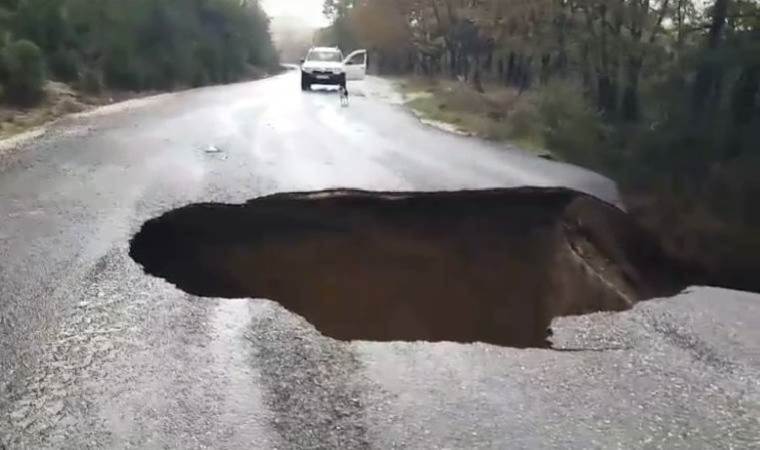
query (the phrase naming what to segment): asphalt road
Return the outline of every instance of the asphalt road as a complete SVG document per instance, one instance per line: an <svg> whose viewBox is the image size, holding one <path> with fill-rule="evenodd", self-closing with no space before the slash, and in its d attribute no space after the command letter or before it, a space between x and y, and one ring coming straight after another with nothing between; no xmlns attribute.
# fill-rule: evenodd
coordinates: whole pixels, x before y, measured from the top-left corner
<svg viewBox="0 0 760 450"><path fill-rule="evenodd" d="M519 350L482 344L337 342L323 337L304 320L265 300L220 300L195 298L158 279L148 277L128 256L128 240L144 221L178 206L201 201L238 202L276 192L342 187L382 190L441 190L526 185L566 185L617 202L615 185L589 172L525 155L516 150L453 135L421 125L399 106L388 84L375 78L352 86L352 106L342 109L335 93L300 93L296 72L265 80L159 96L114 106L59 122L37 138L20 141L0 174L0 448L579 448L760 448L760 295L696 287L675 298L645 302L629 312L557 320L555 327L555 350Z"/></svg>

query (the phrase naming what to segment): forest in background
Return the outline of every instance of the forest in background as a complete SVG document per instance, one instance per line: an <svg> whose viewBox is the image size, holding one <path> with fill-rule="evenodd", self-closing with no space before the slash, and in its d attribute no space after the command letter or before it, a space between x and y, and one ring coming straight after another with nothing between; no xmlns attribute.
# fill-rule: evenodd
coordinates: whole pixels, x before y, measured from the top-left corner
<svg viewBox="0 0 760 450"><path fill-rule="evenodd" d="M755 274L760 264L760 87L760 0L325 0L324 10L333 23L317 36L321 43L370 49L373 68L383 74L415 74L429 79L458 79L470 89L469 99L486 93L493 86L515 89L515 102L491 105L482 120L504 129L509 139L538 141L562 159L606 173L620 183L630 209L647 226L656 232L673 253L707 271L708 282L760 290Z"/></svg>
<svg viewBox="0 0 760 450"><path fill-rule="evenodd" d="M105 88L134 91L163 90L235 81L246 76L253 67L274 67L278 62L269 31L269 19L255 0L0 0L0 97L4 102L19 105L31 105L41 100L46 80L51 79L67 83L82 91L96 93Z"/></svg>

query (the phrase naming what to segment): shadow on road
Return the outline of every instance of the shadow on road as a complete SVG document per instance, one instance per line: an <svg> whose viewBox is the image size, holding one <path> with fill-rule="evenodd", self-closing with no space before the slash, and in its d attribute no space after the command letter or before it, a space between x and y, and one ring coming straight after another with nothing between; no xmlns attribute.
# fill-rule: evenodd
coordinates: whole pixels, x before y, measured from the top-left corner
<svg viewBox="0 0 760 450"><path fill-rule="evenodd" d="M302 91L306 94L325 95L338 95L338 87L329 85L312 85L311 90Z"/></svg>

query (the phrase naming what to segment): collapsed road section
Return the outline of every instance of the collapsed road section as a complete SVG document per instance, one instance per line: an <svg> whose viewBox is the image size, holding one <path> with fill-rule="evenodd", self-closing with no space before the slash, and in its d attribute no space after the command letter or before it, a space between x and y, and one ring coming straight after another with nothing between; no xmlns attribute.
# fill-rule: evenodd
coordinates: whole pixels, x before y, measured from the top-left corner
<svg viewBox="0 0 760 450"><path fill-rule="evenodd" d="M484 342L513 347L546 347L547 329L555 317L626 309L643 300L677 294L685 285L677 279L678 272L653 237L644 232L622 211L590 196L562 188L522 188L435 193L394 193L345 190L281 194L255 199L241 205L199 204L178 209L146 222L131 242L130 256L149 274L160 277L191 294L206 298L267 298L306 318L323 334L339 340Z"/></svg>

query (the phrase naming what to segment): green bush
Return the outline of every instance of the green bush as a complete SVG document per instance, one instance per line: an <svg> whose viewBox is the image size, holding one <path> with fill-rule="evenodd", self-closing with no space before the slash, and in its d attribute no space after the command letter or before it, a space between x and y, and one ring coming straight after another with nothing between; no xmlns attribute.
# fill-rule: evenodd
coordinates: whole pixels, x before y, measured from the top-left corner
<svg viewBox="0 0 760 450"><path fill-rule="evenodd" d="M103 81L106 85L122 89L139 91L143 86L144 72L138 63L138 59L132 50L125 44L114 44L108 50L105 55L103 63Z"/></svg>
<svg viewBox="0 0 760 450"><path fill-rule="evenodd" d="M583 95L583 90L571 82L554 81L540 91L538 95L538 108L541 120L545 140L550 149L557 152L572 162L593 167L599 167L606 162L599 161L599 156L604 154L605 138L607 133L601 116L589 103Z"/></svg>
<svg viewBox="0 0 760 450"><path fill-rule="evenodd" d="M519 97L515 104L513 109L508 116L508 125L510 137L517 140L541 143L544 141L544 129L543 120L538 105L538 96L532 93L528 93Z"/></svg>
<svg viewBox="0 0 760 450"><path fill-rule="evenodd" d="M267 67L277 65L276 54L269 31L269 19L257 2L233 0L134 0L125 4L124 0L40 0L0 1L0 47L7 47L0 51L0 81L5 87L7 100L19 103L32 103L41 97L46 68L55 80L83 85L88 92L97 92L103 87L131 90L166 89L237 80L244 76L249 65Z"/></svg>
<svg viewBox="0 0 760 450"><path fill-rule="evenodd" d="M69 50L61 48L52 53L48 59L48 66L53 76L58 80L65 82L73 82L79 80L79 63L77 53L73 50Z"/></svg>
<svg viewBox="0 0 760 450"><path fill-rule="evenodd" d="M42 99L44 85L46 78L44 57L39 47L32 42L25 40L19 40L8 45L4 50L2 55L7 76L5 98L14 103L24 105L32 104Z"/></svg>

